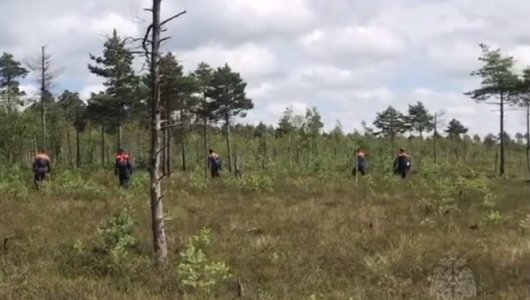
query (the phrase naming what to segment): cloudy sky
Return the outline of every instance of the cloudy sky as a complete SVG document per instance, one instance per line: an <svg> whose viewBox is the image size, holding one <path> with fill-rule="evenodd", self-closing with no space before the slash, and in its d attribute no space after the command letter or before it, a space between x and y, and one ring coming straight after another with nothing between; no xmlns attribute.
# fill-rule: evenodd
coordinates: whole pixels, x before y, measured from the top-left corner
<svg viewBox="0 0 530 300"><path fill-rule="evenodd" d="M422 100L431 111L445 110L445 119L458 118L474 133L485 134L498 131L496 107L476 104L462 93L478 86L479 80L469 76L470 72L478 67L479 43L486 43L514 56L519 68L530 65L530 33L527 29L530 16L530 2L525 0L192 0L163 0L163 15L167 16L185 9L188 13L170 24L168 32L173 38L165 44L165 50L174 52L188 71L203 60L213 66L220 66L226 62L248 82L248 95L254 100L255 108L244 121L275 124L286 106L292 105L296 112L303 113L307 107L316 106L321 112L328 130L339 120L347 132L360 127L363 119L372 124L376 113L391 105L405 112L409 104ZM104 40L115 27L122 36L141 36L150 16L142 9L149 6L149 0L0 0L0 51L10 52L23 62L38 54L42 45L46 44L62 72L56 83L55 93L68 89L80 92L83 97L101 88L101 80L87 72L88 53L100 54ZM512 133L524 131L524 113L515 110L507 113L507 130ZM30 93L35 91L33 79L28 77L23 86Z"/></svg>

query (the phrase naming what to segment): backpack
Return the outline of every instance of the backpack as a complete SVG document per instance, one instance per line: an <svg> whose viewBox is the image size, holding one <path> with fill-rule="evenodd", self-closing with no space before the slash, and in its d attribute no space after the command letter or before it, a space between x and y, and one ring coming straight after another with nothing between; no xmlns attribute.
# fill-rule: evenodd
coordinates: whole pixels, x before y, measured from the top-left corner
<svg viewBox="0 0 530 300"><path fill-rule="evenodd" d="M222 162L220 157L217 157L217 159L214 159L214 163L216 164L218 169L221 170L222 170Z"/></svg>

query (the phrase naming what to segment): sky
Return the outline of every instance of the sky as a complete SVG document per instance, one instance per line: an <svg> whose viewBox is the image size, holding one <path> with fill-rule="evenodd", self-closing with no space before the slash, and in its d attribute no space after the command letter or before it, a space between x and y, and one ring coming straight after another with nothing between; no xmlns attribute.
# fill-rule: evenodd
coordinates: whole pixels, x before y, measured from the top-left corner
<svg viewBox="0 0 530 300"><path fill-rule="evenodd" d="M480 43L485 43L515 58L518 71L530 64L530 32L527 25L530 18L530 2L525 0L187 0L162 0L162 16L167 17L185 9L188 13L168 24L166 34L172 37L163 45L163 50L173 52L187 71L193 71L201 60L216 68L227 63L247 81L247 94L256 106L241 122L254 124L260 121L275 125L286 107L292 106L295 112L304 114L306 109L315 106L320 111L327 131L339 122L347 133L360 128L363 120L371 125L377 113L391 105L406 114L409 105L421 100L431 112L444 111L444 123L455 117L469 128L470 133L484 135L499 132L497 106L476 103L463 94L480 86L480 80L469 75L480 66ZM149 0L0 0L0 50L12 53L16 59L25 62L38 55L43 44L53 56L53 62L60 75L55 81L54 92L57 96L64 89L79 92L85 100L93 92L102 90L102 80L88 71L89 53L101 55L103 42L115 28L120 36L141 37L149 23ZM525 130L524 112L513 109L507 112L506 129L512 135ZM35 75L31 74L23 82L23 87L29 95L36 93ZM139 61L135 67L142 68Z"/></svg>

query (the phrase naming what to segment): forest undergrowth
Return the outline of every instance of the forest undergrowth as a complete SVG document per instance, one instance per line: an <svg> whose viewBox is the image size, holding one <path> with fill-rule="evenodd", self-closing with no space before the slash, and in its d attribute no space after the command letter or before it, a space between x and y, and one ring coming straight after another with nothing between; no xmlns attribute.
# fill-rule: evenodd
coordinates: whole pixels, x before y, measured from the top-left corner
<svg viewBox="0 0 530 300"><path fill-rule="evenodd" d="M147 173L137 171L130 190L120 190L111 170L58 170L40 192L32 189L30 173L19 169L3 170L0 178L0 236L2 243L0 254L0 299L342 299L429 299L435 270L443 259L465 259L466 268L471 269L478 299L526 299L530 286L530 221L529 182L515 178L490 178L465 166L424 164L405 181L388 173L376 172L356 180L349 173L322 169L310 172L292 172L273 169L245 173L241 181L226 173L218 180L206 180L202 173L174 173L166 182L165 204L170 254L168 266L162 270L155 268L152 259Z"/></svg>

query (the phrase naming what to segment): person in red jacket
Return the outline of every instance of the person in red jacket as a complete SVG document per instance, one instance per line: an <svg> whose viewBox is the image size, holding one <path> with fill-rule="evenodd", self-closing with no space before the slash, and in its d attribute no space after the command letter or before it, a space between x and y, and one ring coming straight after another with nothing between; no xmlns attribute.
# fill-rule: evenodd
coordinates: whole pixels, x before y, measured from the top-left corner
<svg viewBox="0 0 530 300"><path fill-rule="evenodd" d="M38 190L39 189L39 185L46 180L46 175L50 173L51 171L51 160L45 150L39 150L35 156L34 159L32 167L33 168L34 176L34 180L35 186Z"/></svg>
<svg viewBox="0 0 530 300"><path fill-rule="evenodd" d="M129 186L130 177L132 176L133 170L132 165L132 161L130 156L124 149L120 148L117 154L115 164L115 175L119 177L119 182L120 186L124 188L128 188Z"/></svg>

